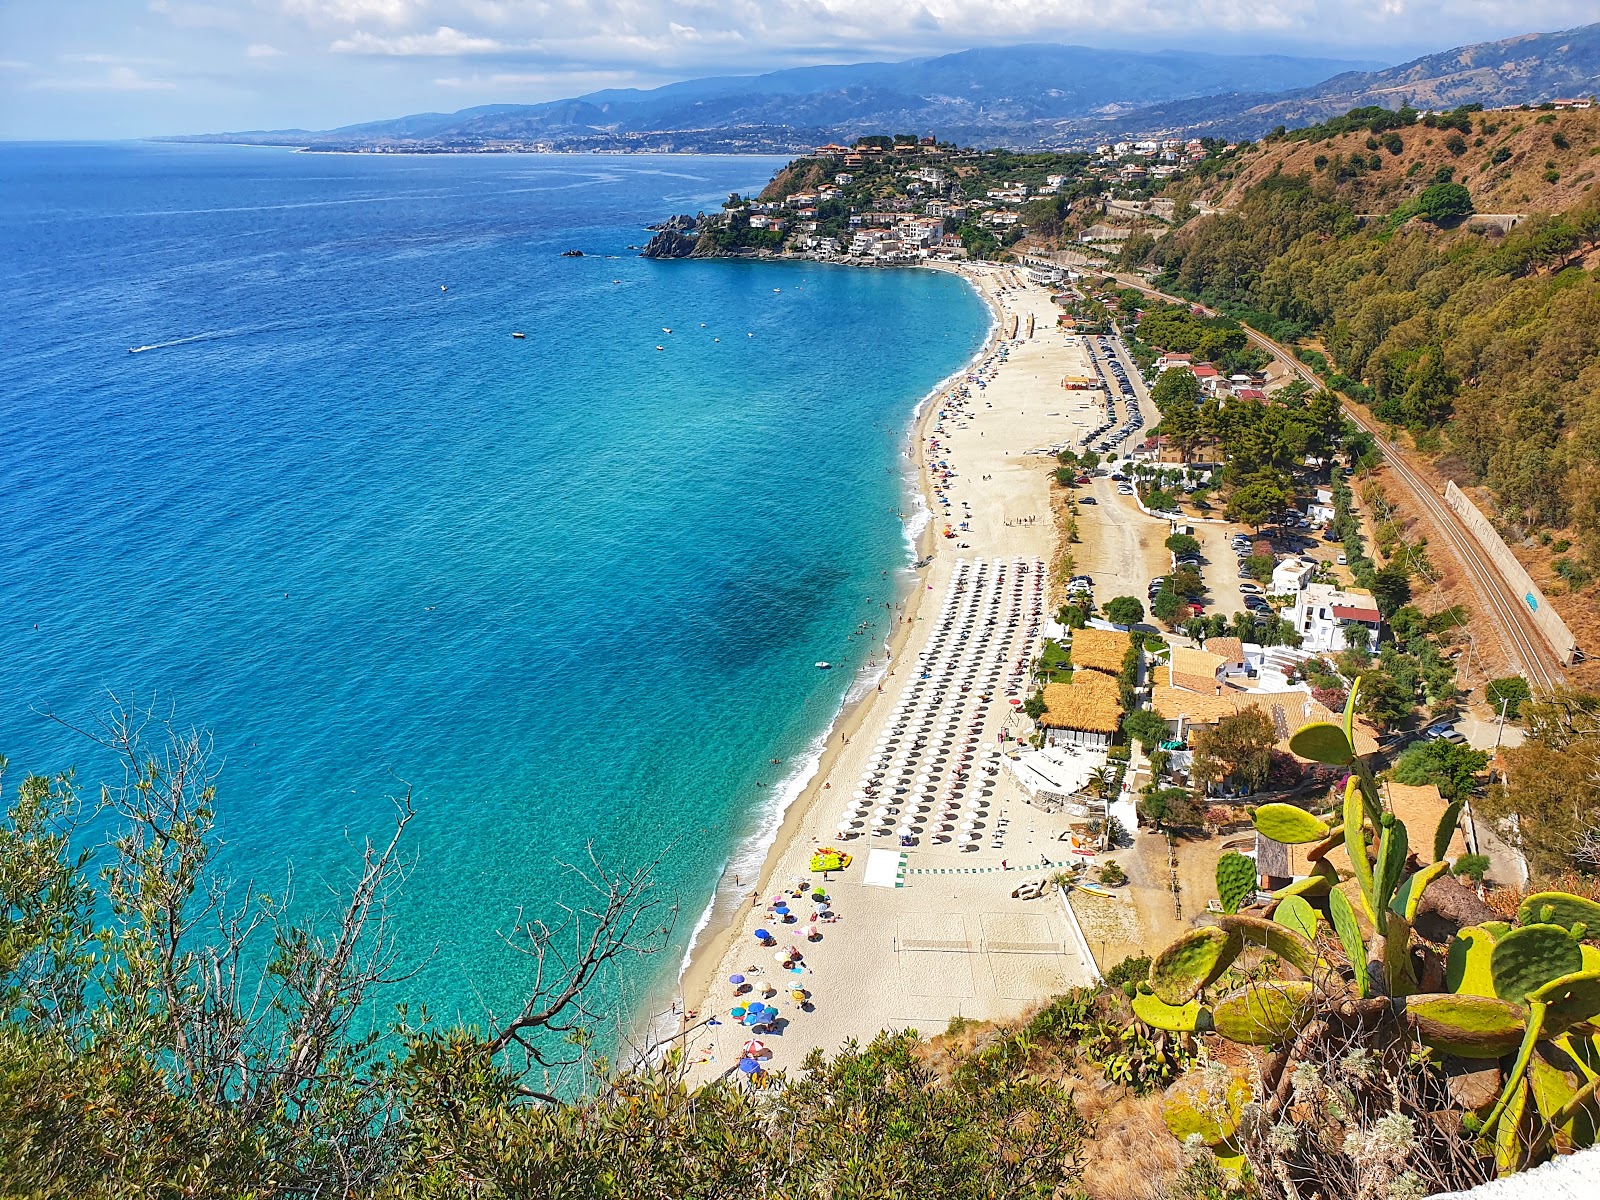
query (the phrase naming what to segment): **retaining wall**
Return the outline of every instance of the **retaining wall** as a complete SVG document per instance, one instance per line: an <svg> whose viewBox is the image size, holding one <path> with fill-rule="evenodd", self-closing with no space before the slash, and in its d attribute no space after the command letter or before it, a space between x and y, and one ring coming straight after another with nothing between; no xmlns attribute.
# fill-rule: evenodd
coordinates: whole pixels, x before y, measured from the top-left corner
<svg viewBox="0 0 1600 1200"><path fill-rule="evenodd" d="M1518 593L1524 606L1562 664L1568 665L1573 661L1576 639L1488 519L1461 491L1452 480L1446 484L1445 501L1458 516L1502 576Z"/></svg>

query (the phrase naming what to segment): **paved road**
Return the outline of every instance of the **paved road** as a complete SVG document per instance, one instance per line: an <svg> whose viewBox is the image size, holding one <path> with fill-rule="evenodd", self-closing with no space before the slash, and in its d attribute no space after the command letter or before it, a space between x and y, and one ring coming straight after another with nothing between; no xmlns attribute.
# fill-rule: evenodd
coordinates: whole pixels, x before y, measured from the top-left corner
<svg viewBox="0 0 1600 1200"><path fill-rule="evenodd" d="M1480 608L1500 632L1501 641L1531 685L1547 690L1566 679L1554 652L1527 613L1517 590L1500 575L1479 545L1429 483L1384 438L1380 428L1346 406L1344 413L1379 440L1397 482L1433 519L1480 602ZM1281 361L1313 387L1322 387L1321 381L1282 346L1246 325L1248 338ZM1186 305L1189 301L1162 293L1134 277L1118 276L1120 281L1150 295Z"/></svg>

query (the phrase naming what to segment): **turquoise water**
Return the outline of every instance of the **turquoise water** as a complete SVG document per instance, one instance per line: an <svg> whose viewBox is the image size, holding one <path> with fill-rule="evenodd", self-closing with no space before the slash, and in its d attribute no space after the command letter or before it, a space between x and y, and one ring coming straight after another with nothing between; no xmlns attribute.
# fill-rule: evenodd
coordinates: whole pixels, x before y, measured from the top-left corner
<svg viewBox="0 0 1600 1200"><path fill-rule="evenodd" d="M914 404L979 346L989 318L973 292L949 274L723 262L648 263L631 253L645 222L760 187L778 163L756 158L311 156L244 147L0 146L0 260L7 283L0 398L0 747L17 771L77 764L85 782L104 776L93 748L40 717L45 709L82 719L105 707L107 693L158 693L217 739L225 869L277 893L292 868L299 903L314 904L355 859L350 840L384 833L398 779L414 786L419 808L408 842L417 860L397 909L401 956L427 965L392 995L472 1020L517 1003L527 968L497 940L519 907L541 916L582 895L555 861L580 858L588 841L610 862L638 863L672 845L661 879L682 904L675 949L617 983L619 1008L671 973L722 869L760 830L850 685L850 670L816 671L817 659L857 667L882 640L882 617L906 563L906 433Z"/></svg>

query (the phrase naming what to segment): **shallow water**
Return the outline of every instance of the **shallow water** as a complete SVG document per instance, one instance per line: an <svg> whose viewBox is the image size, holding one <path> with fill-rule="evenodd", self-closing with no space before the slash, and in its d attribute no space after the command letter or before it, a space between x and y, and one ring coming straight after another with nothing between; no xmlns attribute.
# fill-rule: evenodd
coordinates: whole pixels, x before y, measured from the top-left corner
<svg viewBox="0 0 1600 1200"><path fill-rule="evenodd" d="M675 949L614 982L620 1008L671 971L719 873L836 711L854 670L882 643L884 612L907 560L906 431L914 404L979 346L989 317L967 285L949 274L723 262L648 263L627 250L661 214L714 208L731 190L756 191L779 163L751 158L516 156L327 156L225 147L0 146L0 258L7 284L0 461L0 743L14 774L77 764L86 783L105 773L91 746L40 717L48 709L79 719L105 707L107 693L158 692L217 738L225 869L278 893L292 868L299 903L315 904L356 858L350 841L385 832L390 794L410 783L419 802L408 844L417 862L397 907L402 956L427 965L390 995L472 1020L517 1003L528 969L498 941L519 908L546 916L582 892L557 860L642 861L670 847L660 878L682 904Z"/></svg>

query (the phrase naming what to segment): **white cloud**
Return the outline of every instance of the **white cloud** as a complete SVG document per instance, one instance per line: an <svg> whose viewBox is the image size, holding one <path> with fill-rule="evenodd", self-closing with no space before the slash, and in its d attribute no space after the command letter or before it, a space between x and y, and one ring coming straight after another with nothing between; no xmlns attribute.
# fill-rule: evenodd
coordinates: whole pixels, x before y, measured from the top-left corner
<svg viewBox="0 0 1600 1200"><path fill-rule="evenodd" d="M246 49L245 54L247 58L260 59L281 57L284 52L269 44L263 43L252 43Z"/></svg>
<svg viewBox="0 0 1600 1200"><path fill-rule="evenodd" d="M360 31L347 38L335 41L330 48L334 53L407 57L420 56L460 56L500 52L509 48L492 38L476 37L442 25L431 33L383 37Z"/></svg>
<svg viewBox="0 0 1600 1200"><path fill-rule="evenodd" d="M319 27L331 24L353 24L375 20L397 27L407 24L429 7L427 0L283 0L283 12Z"/></svg>
<svg viewBox="0 0 1600 1200"><path fill-rule="evenodd" d="M103 77L41 79L32 85L36 89L70 91L109 91L132 92L174 90L177 85L169 81L144 77L131 67L120 66L111 68Z"/></svg>

